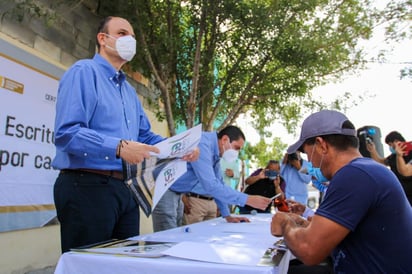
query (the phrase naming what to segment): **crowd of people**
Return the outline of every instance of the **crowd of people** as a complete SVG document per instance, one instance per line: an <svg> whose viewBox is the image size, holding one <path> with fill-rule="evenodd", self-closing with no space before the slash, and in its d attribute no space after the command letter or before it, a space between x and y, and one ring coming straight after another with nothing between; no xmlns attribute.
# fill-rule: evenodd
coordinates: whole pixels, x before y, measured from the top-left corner
<svg viewBox="0 0 412 274"><path fill-rule="evenodd" d="M299 140L289 147L282 161L270 160L264 168L260 168L244 180L247 186L244 191L238 191L239 174L238 154L247 139L240 128L230 125L217 132L202 132L198 147L183 157L187 164L187 171L164 194L152 212L153 230L159 231L223 216L228 222L250 222L249 217L231 214L231 205L237 206L241 213L270 212L275 194L288 203L288 212L278 212L272 216L271 231L274 236L282 236L291 251L303 265L316 266L330 257L335 273L412 273L412 264L409 258L412 253L412 154L402 135L393 131L384 139L393 153L385 158L378 154L373 143L367 145L371 158L361 156L355 127L345 115L337 111L323 110L307 117L302 126ZM166 138L152 132L150 123L133 87L128 83L121 69L135 55L136 45L133 28L127 20L117 17L107 17L100 23L96 36L97 52L93 58L77 61L63 76L59 85L56 108L55 131L56 154L52 166L60 171L54 186L54 199L61 232L61 252L66 252L73 248L115 238L121 239L139 235L139 207L123 177L123 162L136 164L159 152L154 145ZM314 181L324 196L316 212L305 207L308 197L307 184ZM307 154L306 160L301 157L301 153Z"/></svg>

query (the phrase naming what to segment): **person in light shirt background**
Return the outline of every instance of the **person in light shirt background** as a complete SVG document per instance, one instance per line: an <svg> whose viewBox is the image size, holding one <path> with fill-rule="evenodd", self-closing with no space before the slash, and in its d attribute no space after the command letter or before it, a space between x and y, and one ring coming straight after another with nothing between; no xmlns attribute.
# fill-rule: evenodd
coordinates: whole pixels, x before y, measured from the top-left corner
<svg viewBox="0 0 412 274"><path fill-rule="evenodd" d="M237 158L230 162L221 157L220 162L224 183L234 189L237 189L239 182L240 177L239 158Z"/></svg>
<svg viewBox="0 0 412 274"><path fill-rule="evenodd" d="M308 169L308 161L301 158L299 152L295 152L291 153L285 153L281 166L280 176L284 179L286 183L285 192L286 199L295 200L303 204L307 204L308 196L308 184L311 182L312 176L305 171Z"/></svg>
<svg viewBox="0 0 412 274"><path fill-rule="evenodd" d="M237 190L239 185L240 176L239 159L238 157L230 162L221 157L220 162L222 173L224 183L233 189ZM231 213L235 213L236 206L234 205L229 205L229 206ZM220 213L218 209L217 214L217 216L220 216Z"/></svg>

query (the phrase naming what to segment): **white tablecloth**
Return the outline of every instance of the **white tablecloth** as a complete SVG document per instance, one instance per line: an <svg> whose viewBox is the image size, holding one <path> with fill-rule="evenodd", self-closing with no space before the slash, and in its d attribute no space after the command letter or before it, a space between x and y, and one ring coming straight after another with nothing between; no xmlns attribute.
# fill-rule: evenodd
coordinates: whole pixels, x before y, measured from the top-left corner
<svg viewBox="0 0 412 274"><path fill-rule="evenodd" d="M279 239L270 235L270 228L271 214L258 214L254 216L246 216L252 221L248 223L227 223L224 219L218 218L204 222L165 231L133 237L133 239L148 241L173 242L185 244L194 248L182 253L177 252L172 256L165 256L157 258L148 258L101 254L70 252L63 254L60 258L54 274L78 274L85 273L89 274L96 273L102 274L137 273L154 273L158 274L167 273L207 274L211 273L216 274L223 273L227 274L258 273L266 274L281 273L287 273L288 264L290 256L289 251L285 254L279 266L259 266L253 261L263 256L265 250ZM220 251L226 251L220 263L214 262L209 257L210 251L217 246Z"/></svg>

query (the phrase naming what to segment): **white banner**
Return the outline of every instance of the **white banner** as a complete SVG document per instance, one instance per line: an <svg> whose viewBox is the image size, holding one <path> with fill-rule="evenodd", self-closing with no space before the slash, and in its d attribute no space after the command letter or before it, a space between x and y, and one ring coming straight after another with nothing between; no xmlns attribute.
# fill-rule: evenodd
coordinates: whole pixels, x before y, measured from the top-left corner
<svg viewBox="0 0 412 274"><path fill-rule="evenodd" d="M55 154L55 148L53 143L54 131L55 104L58 85L58 79L52 77L43 72L31 67L0 52L0 231L4 231L42 226L54 218L53 184L57 176L57 171L52 169L51 162Z"/></svg>

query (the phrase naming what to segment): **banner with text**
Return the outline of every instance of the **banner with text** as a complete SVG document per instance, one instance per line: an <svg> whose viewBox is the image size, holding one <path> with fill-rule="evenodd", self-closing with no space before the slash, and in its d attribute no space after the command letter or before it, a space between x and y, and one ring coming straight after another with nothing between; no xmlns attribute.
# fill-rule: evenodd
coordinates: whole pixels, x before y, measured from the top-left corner
<svg viewBox="0 0 412 274"><path fill-rule="evenodd" d="M51 164L55 151L53 140L54 134L53 130L54 126L55 106L58 84L58 79L52 77L47 74L10 57L0 52L0 232L5 231L30 228L43 226L55 219L55 211L53 199L53 185L57 175L57 171L52 169Z"/></svg>

